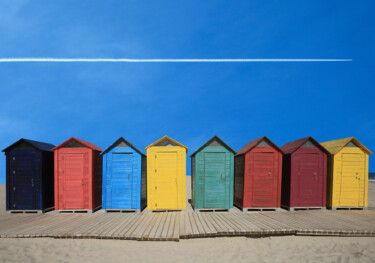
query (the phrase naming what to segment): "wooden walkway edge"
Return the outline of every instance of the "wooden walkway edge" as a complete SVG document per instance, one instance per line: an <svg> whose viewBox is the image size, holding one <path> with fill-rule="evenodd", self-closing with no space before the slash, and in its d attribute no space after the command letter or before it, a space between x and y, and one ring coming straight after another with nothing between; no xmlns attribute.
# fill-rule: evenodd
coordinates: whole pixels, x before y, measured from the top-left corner
<svg viewBox="0 0 375 263"><path fill-rule="evenodd" d="M0 214L0 238L23 238L38 237L73 238L123 239L145 241L179 241L180 239L225 236L239 236L254 237L284 235L346 236L355 236L362 237L375 236L375 210L355 210L351 211L337 210L313 210L290 212L261 212L257 213L207 212L176 211L172 212L153 213L146 210L141 213L109 213L99 212L91 214L54 214L53 212L45 214Z"/></svg>

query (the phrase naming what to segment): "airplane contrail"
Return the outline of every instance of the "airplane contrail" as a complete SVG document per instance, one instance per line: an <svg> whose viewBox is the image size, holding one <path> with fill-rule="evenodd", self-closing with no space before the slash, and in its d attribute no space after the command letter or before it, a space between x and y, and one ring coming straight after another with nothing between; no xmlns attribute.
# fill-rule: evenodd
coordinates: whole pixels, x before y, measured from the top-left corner
<svg viewBox="0 0 375 263"><path fill-rule="evenodd" d="M0 58L0 63L6 63L29 62L52 62L57 63L61 62L65 63L70 62L70 63L81 62L91 63L92 62L102 62L125 63L224 63L238 63L261 62L345 62L352 61L352 59L235 59L231 58L219 59L209 59L205 58L201 59L193 58L195 59L142 59L120 58L69 58L37 57L35 58Z"/></svg>

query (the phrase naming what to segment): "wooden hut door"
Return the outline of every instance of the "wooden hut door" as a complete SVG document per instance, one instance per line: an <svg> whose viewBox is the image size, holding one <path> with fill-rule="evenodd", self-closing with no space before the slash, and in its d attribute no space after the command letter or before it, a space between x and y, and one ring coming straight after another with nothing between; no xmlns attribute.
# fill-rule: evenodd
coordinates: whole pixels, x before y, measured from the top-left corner
<svg viewBox="0 0 375 263"><path fill-rule="evenodd" d="M37 165L36 164L36 149L23 149L21 150L12 150L10 153L10 194L10 199L9 210L36 210L36 203L37 185L40 182L36 182Z"/></svg>
<svg viewBox="0 0 375 263"><path fill-rule="evenodd" d="M132 209L132 193L133 171L133 153L112 153L111 156L112 157L111 164L111 196L110 194L111 202L110 207L113 209Z"/></svg>
<svg viewBox="0 0 375 263"><path fill-rule="evenodd" d="M225 168L226 158L225 159L226 154L222 152L204 152L204 198L203 202L204 208L224 208L228 206L229 196L229 181L226 177L226 172Z"/></svg>
<svg viewBox="0 0 375 263"><path fill-rule="evenodd" d="M275 197L277 193L277 187L278 174L274 170L275 163L274 160L275 153L271 152L252 152L253 157L253 161L252 174L253 178L249 180L253 182L251 191L247 191L250 196L249 196L248 200L252 200L252 206L257 207L277 207L276 201L278 200ZM251 169L251 165L249 168Z"/></svg>
<svg viewBox="0 0 375 263"><path fill-rule="evenodd" d="M155 209L178 209L178 185L177 176L178 172L177 159L177 152L157 152L155 155L155 171L153 178L155 181Z"/></svg>
<svg viewBox="0 0 375 263"><path fill-rule="evenodd" d="M321 206L323 194L322 193L323 178L319 163L320 163L320 153L297 153L298 171L298 201L297 206L303 207L316 206Z"/></svg>
<svg viewBox="0 0 375 263"><path fill-rule="evenodd" d="M341 161L342 166L341 169L342 173L340 193L340 206L364 206L364 185L365 183L364 176L365 166L364 168L365 160L365 155L358 153L343 153Z"/></svg>
<svg viewBox="0 0 375 263"><path fill-rule="evenodd" d="M87 153L62 153L62 157L61 164L63 169L61 171L61 175L63 178L63 183L62 190L63 198L62 209L87 209L88 205L88 201L85 197L85 192L88 197L87 188L87 182L88 170L87 163L88 159L87 157Z"/></svg>

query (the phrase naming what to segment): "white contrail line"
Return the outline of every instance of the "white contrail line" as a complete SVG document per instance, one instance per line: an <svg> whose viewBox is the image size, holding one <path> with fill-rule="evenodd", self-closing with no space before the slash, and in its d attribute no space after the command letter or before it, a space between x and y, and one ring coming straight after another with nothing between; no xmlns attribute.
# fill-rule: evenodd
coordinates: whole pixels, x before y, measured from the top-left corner
<svg viewBox="0 0 375 263"><path fill-rule="evenodd" d="M119 58L56 58L48 57L46 58L0 58L0 63L28 62L104 62L127 63L182 63L213 63L232 62L236 63L257 62L343 62L352 61L352 59L234 59L230 58L222 59L162 59L141 59Z"/></svg>

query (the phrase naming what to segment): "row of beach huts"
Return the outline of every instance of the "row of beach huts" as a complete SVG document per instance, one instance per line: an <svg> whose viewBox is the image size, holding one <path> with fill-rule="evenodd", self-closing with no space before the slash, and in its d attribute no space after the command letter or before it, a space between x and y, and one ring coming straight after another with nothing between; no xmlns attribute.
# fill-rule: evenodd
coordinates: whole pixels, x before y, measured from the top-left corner
<svg viewBox="0 0 375 263"><path fill-rule="evenodd" d="M63 212L92 212L101 208L108 212L113 211L140 211L145 208L152 210L185 210L187 205L186 194L186 156L188 148L168 136L164 137L146 147L147 155L141 150L129 141L121 137L104 151L93 144L73 137L56 147L51 144L25 139L21 139L4 149L6 157L6 209L9 213L24 212L36 212L40 213L55 209L56 213ZM244 211L255 210L278 210L282 207L290 210L318 208L359 208L366 209L368 196L368 158L371 152L354 137L319 143L311 137L308 137L287 143L281 149L265 136L252 141L243 146L237 153L218 137L214 136L191 155L192 196L191 203L195 210L230 210L235 205Z"/></svg>

